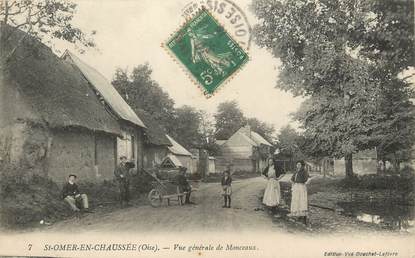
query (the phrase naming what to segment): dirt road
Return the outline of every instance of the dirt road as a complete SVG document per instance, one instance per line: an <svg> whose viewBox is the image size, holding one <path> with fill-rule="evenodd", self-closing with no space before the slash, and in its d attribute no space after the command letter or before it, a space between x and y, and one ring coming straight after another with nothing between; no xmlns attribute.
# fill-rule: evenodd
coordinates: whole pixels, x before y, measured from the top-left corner
<svg viewBox="0 0 415 258"><path fill-rule="evenodd" d="M68 232L73 230L77 232L82 231L86 232L131 231L155 232L160 231L166 232L189 231L201 230L206 231L228 231L228 232L257 230L266 231L274 231L279 230L269 217L266 212L254 210L261 206L258 198L261 191L265 186L265 179L258 177L249 179L235 180L233 184L232 208L222 208L223 202L221 194L221 188L219 183L201 183L198 187L198 191L192 194L192 199L197 205L191 205L179 206L174 203L170 206L163 205L162 207L154 208L148 205L142 206L135 206L114 211L109 213L97 212L78 219L74 218L69 220L59 222L45 229L47 231L51 231Z"/></svg>

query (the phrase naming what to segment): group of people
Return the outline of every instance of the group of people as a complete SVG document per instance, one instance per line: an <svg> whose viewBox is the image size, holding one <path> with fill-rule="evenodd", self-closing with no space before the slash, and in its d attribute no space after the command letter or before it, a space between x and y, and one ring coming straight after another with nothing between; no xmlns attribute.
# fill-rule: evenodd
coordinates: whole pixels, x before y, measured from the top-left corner
<svg viewBox="0 0 415 258"><path fill-rule="evenodd" d="M121 155L120 161L114 171L114 176L118 184L120 196L119 197L120 204L122 207L126 207L130 206L130 190L131 172L135 165L131 162L128 162L127 157ZM62 192L62 197L64 200L74 212L78 212L82 211L86 212L90 212L89 207L88 197L85 193L81 193L77 184L76 183L77 176L74 174L70 174L68 177L68 182L64 186ZM178 187L180 192L186 192L185 199L185 204L193 204L190 200L191 190L191 186L186 177L186 167L180 167L179 173L174 180ZM230 206L230 200L229 203Z"/></svg>
<svg viewBox="0 0 415 258"><path fill-rule="evenodd" d="M296 165L296 169L291 178L292 188L292 192L289 216L299 218L307 225L307 219L308 205L306 184L309 178L309 176L306 170L304 161L299 161ZM278 210L282 204L281 192L279 180L284 176L285 172L282 166L270 157L268 163L262 174L268 179L264 193L263 200L263 204L270 208L273 213L278 216ZM68 176L68 181L63 188L62 197L69 205L72 210L76 212L83 210L89 213L89 206L87 194L80 193L79 189L76 183L76 175L72 174ZM131 175L130 171L134 167L127 162L127 158L123 156L120 161L114 172L114 176L118 183L120 191L120 202L122 207L129 206L130 196L130 192L129 188ZM224 172L221 180L222 192L224 203L223 208L231 208L232 182L230 166ZM192 191L191 186L186 177L186 168L181 167L179 174L175 177L175 181L180 191L186 193L185 200L185 204L191 204L190 195Z"/></svg>
<svg viewBox="0 0 415 258"><path fill-rule="evenodd" d="M296 165L296 169L291 178L292 187L291 188L291 200L289 217L296 217L303 221L304 224L307 224L308 203L306 183L309 179L309 175L305 168L305 161L298 161ZM285 172L282 166L278 165L276 161L271 158L268 159L268 164L262 174L268 179L263 198L263 204L270 208L274 213L278 213L278 209L282 204L283 200L281 197L281 192L279 180L284 176ZM277 218L280 215L276 214Z"/></svg>

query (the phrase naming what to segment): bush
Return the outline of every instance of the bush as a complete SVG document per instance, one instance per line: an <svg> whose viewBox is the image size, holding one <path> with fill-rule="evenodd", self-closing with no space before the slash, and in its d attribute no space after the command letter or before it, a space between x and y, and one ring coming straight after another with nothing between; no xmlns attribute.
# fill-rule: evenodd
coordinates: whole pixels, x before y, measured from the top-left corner
<svg viewBox="0 0 415 258"><path fill-rule="evenodd" d="M344 188L353 188L369 190L381 190L379 189L386 190L384 189L391 190L396 190L404 192L412 192L414 189L414 184L415 180L413 175L411 176L389 175L382 175L373 174L369 175L357 176L350 178L346 178L340 181L340 186Z"/></svg>
<svg viewBox="0 0 415 258"><path fill-rule="evenodd" d="M353 188L358 187L358 186L360 183L360 181L357 176L352 176L354 177L347 177L343 179L339 182L339 186L343 188Z"/></svg>
<svg viewBox="0 0 415 258"><path fill-rule="evenodd" d="M9 170L1 174L1 185L0 194L1 198L0 221L0 225L8 227L18 227L35 221L37 222L43 219L53 219L68 216L70 212L61 198L61 190L56 183L49 179L36 175L29 177L23 179L18 171L14 174L15 170Z"/></svg>
<svg viewBox="0 0 415 258"><path fill-rule="evenodd" d="M406 166L404 167L400 170L400 174L405 177L410 177L414 175L415 173L415 169L410 166Z"/></svg>

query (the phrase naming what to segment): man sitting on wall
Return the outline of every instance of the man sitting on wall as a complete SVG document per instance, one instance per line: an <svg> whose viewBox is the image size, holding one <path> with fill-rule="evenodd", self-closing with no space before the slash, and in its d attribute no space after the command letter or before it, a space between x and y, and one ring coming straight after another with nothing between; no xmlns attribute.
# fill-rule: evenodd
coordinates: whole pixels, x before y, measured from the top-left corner
<svg viewBox="0 0 415 258"><path fill-rule="evenodd" d="M185 204L194 204L194 203L190 201L190 197L192 188L185 175L186 175L186 172L187 168L185 167L180 167L179 173L175 178L175 182L178 186L181 193L186 191Z"/></svg>
<svg viewBox="0 0 415 258"><path fill-rule="evenodd" d="M77 183L76 185L76 180L77 176L71 173L68 177L68 182L64 185L63 189L62 194L63 199L69 204L71 209L76 212L79 212L80 210L79 206L86 212L89 212L89 209L88 198L86 194L81 194L79 190ZM81 205L76 204L81 203Z"/></svg>

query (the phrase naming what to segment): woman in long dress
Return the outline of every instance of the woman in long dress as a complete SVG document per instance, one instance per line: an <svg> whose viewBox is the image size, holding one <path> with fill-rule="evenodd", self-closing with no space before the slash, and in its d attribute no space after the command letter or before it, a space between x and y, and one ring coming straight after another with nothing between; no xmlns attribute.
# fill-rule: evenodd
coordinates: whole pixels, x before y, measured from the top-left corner
<svg viewBox="0 0 415 258"><path fill-rule="evenodd" d="M283 175L283 171L278 171L276 167L272 158L269 158L267 167L264 169L263 174L268 179L264 194L263 200L263 204L270 208L274 212L276 212L277 208L281 201L280 185L279 180Z"/></svg>
<svg viewBox="0 0 415 258"><path fill-rule="evenodd" d="M303 220L304 224L307 224L308 206L308 201L306 183L309 177L308 173L305 169L305 165L304 161L298 161L296 167L296 171L293 175L291 179L292 187L292 196L289 216L293 217L297 217Z"/></svg>

